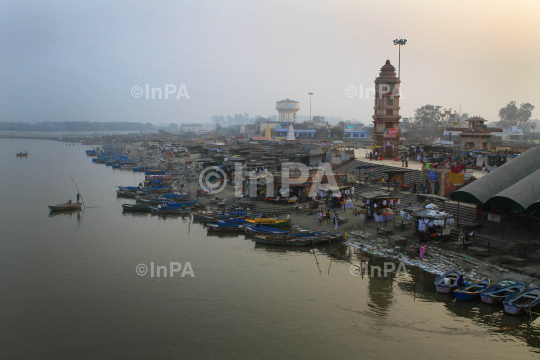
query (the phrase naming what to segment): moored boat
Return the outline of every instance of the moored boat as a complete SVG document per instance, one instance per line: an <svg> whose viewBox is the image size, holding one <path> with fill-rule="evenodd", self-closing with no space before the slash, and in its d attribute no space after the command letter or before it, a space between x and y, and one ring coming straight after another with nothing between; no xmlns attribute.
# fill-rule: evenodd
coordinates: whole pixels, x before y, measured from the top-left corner
<svg viewBox="0 0 540 360"><path fill-rule="evenodd" d="M158 207L151 207L151 211L152 213L163 214L185 214L189 213L189 209L181 208L176 208L170 209Z"/></svg>
<svg viewBox="0 0 540 360"><path fill-rule="evenodd" d="M305 246L309 245L311 240L308 238L292 238L276 237L268 236L258 235L254 237L253 241L259 244L262 244L278 246Z"/></svg>
<svg viewBox="0 0 540 360"><path fill-rule="evenodd" d="M540 305L540 287L534 287L522 291L509 296L505 299L503 303L504 307L504 311L509 314L515 315L519 314L524 313Z"/></svg>
<svg viewBox="0 0 540 360"><path fill-rule="evenodd" d="M149 205L129 204L123 204L122 207L124 211L128 211L145 212L151 212L151 206Z"/></svg>
<svg viewBox="0 0 540 360"><path fill-rule="evenodd" d="M271 225L275 227L281 227L290 225L290 220L283 220L268 218L255 218L253 219L246 219L246 222L262 225Z"/></svg>
<svg viewBox="0 0 540 360"><path fill-rule="evenodd" d="M51 211L55 211L74 210L80 210L82 207L82 203L66 203L62 204L50 205L48 206Z"/></svg>
<svg viewBox="0 0 540 360"><path fill-rule="evenodd" d="M478 297L482 293L490 289L490 279L486 278L478 281L468 285L461 289L454 290L455 297L459 300L467 300L472 299Z"/></svg>
<svg viewBox="0 0 540 360"><path fill-rule="evenodd" d="M453 270L446 273L438 275L435 280L436 291L440 293L450 293L458 288L457 281L460 275L457 270Z"/></svg>
<svg viewBox="0 0 540 360"><path fill-rule="evenodd" d="M498 288L491 290L485 292L481 294L481 301L488 304L497 304L501 303L510 295L516 294L525 289L525 283L521 283L519 284L499 285Z"/></svg>
<svg viewBox="0 0 540 360"><path fill-rule="evenodd" d="M23 154L23 152L17 153L16 154L17 158L18 157L28 156L28 152L26 150Z"/></svg>

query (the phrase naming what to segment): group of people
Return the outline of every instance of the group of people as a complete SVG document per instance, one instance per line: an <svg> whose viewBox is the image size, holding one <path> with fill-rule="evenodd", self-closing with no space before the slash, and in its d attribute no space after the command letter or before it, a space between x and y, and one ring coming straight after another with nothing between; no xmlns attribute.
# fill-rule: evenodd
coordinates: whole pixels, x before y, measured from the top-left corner
<svg viewBox="0 0 540 360"><path fill-rule="evenodd" d="M335 210L334 212L334 216L331 218L330 209L328 209L325 213L323 209L324 208L320 208L318 215L319 226L321 226L324 218L326 218L326 223L329 224L331 219L334 223L336 231L338 228L339 217Z"/></svg>
<svg viewBox="0 0 540 360"><path fill-rule="evenodd" d="M197 199L200 197L210 195L208 194L212 194L212 188L210 185L208 188L202 187L202 189L199 189L196 191ZM183 183L182 186L183 188Z"/></svg>
<svg viewBox="0 0 540 360"><path fill-rule="evenodd" d="M463 243L463 247L465 250L466 246L465 242L467 242L471 240L472 239L474 239L475 233L473 230L462 229L459 234L459 242Z"/></svg>
<svg viewBox="0 0 540 360"><path fill-rule="evenodd" d="M76 203L79 204L80 199L81 197L80 193L77 193L76 197L77 201ZM68 204L72 204L72 200L71 199L66 203Z"/></svg>

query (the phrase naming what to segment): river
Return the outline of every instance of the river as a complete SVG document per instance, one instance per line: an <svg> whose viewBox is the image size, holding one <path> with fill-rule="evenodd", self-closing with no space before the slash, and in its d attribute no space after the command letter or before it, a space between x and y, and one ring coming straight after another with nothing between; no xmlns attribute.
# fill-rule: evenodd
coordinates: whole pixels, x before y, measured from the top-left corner
<svg viewBox="0 0 540 360"><path fill-rule="evenodd" d="M85 154L86 146L71 146L51 140L0 139L0 177L3 191L0 209L0 355L5 359L278 359L422 358L475 359L534 358L540 351L540 320L528 321L526 316L515 317L502 314L502 306L489 306L476 301L457 303L453 297L434 293L433 275L416 268L407 268L411 274L385 278L352 276L349 261L357 261L357 255L343 245L317 249L315 255L308 249L288 249L257 246L245 236L209 237L201 224L191 224L189 217L161 217L148 214L128 214L122 212L121 204L134 202L116 197L115 185L138 185L144 175L93 163ZM84 198L86 209L79 213L50 214L47 206L75 198L77 192L70 176L74 178ZM172 262L175 273L157 277L157 266L166 266L169 271ZM155 272L141 276L135 271L153 267ZM28 158L16 158L15 152L29 151ZM371 258L371 264L382 264L382 258ZM337 258L328 254L336 251Z"/></svg>

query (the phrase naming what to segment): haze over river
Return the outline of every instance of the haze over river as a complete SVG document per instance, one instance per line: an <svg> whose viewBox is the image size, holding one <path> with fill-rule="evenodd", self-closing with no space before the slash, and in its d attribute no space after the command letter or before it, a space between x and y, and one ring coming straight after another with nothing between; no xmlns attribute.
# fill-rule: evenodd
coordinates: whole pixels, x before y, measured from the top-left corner
<svg viewBox="0 0 540 360"><path fill-rule="evenodd" d="M122 212L121 204L135 201L116 197L116 185L138 185L144 174L115 169L94 163L85 154L86 147L45 140L0 139L0 175L2 190L0 213L0 356L4 359L347 359L355 358L394 359L424 358L429 359L533 359L540 353L540 319L530 323L525 316L515 317L502 314L502 306L488 306L477 301L456 302L453 296L436 294L432 275L416 268L408 268L410 275L382 278L352 276L347 258L357 263L358 257L344 245L333 246L340 259L329 256L330 248L316 248L316 257L309 250L259 246L244 236L210 237L201 223L192 224L189 217L166 217ZM135 270L140 263L150 267L152 262L157 266L169 266L171 262L190 263L194 276L177 271L173 277L139 276ZM69 176L74 178L84 198L86 210L78 213L50 213L47 206L75 199L77 192ZM30 153L27 158L16 158L15 153L26 150ZM384 262L381 258L372 258L372 264Z"/></svg>

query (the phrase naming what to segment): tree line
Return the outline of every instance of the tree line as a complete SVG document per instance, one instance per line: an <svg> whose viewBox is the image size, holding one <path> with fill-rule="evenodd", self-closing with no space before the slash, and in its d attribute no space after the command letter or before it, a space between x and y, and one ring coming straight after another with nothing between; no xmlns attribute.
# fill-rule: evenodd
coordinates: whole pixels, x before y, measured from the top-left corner
<svg viewBox="0 0 540 360"><path fill-rule="evenodd" d="M451 127L453 123L463 122L470 118L468 113L452 113L449 111L441 111L442 106L427 104L415 110L415 115L409 122L408 126L404 124L403 132L407 132L410 139L422 139L431 137L440 136L446 127ZM497 127L505 129L511 126L520 126L531 121L532 112L536 107L529 103L523 103L518 107L515 101L511 101L504 107L499 110L499 121L492 123Z"/></svg>
<svg viewBox="0 0 540 360"><path fill-rule="evenodd" d="M18 122L0 122L0 131L152 131L154 126L150 123L122 122L91 122L83 121L61 122L55 122L45 121L47 122L30 123Z"/></svg>

